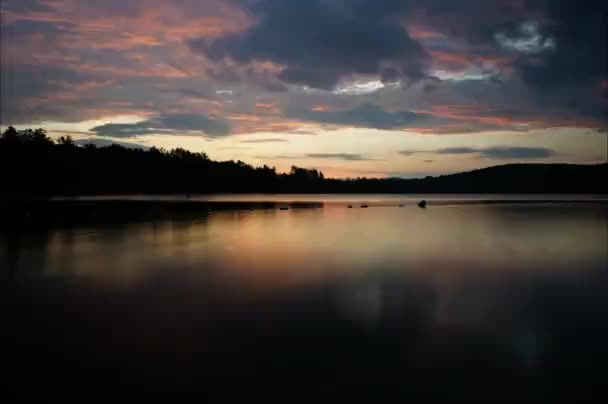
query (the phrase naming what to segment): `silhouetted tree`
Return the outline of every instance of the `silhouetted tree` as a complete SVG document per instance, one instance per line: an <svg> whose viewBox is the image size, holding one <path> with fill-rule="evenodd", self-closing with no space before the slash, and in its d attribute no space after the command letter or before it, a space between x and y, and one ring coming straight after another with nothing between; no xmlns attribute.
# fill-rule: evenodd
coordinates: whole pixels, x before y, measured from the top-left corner
<svg viewBox="0 0 608 404"><path fill-rule="evenodd" d="M267 166L254 167L242 161L213 161L203 152L198 153L179 148L168 151L162 148L152 147L148 150L127 148L117 145L97 148L93 143L79 148L70 136L60 137L55 143L43 129L28 129L19 131L10 125L0 136L0 172L2 176L0 195L54 195L121 193L207 193L229 192L306 193L320 192L337 193L398 193L463 192L467 193L486 192L568 192L607 193L608 164L589 166L534 164L517 164L493 167L460 174L406 180L398 178L378 179L361 177L343 180L326 178L320 170L292 166L287 174L277 173L276 168Z"/></svg>
<svg viewBox="0 0 608 404"><path fill-rule="evenodd" d="M57 140L57 144L63 146L72 147L76 145L70 135L66 137L62 136Z"/></svg>

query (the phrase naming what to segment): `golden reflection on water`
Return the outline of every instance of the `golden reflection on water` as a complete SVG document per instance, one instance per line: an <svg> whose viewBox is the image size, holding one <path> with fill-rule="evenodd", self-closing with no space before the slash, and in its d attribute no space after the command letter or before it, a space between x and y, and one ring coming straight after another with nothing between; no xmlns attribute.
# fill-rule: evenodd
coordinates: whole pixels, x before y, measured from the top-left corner
<svg viewBox="0 0 608 404"><path fill-rule="evenodd" d="M63 393L66 379L90 392L113 389L117 380L145 391L204 392L217 390L224 403L226 392L248 391L249 386L288 387L289 398L309 391L316 401L327 384L338 377L340 398L362 395L351 386L366 386L372 394L365 402L383 402L378 391L404 398L390 402L418 401L412 390L427 398L431 391L457 396L456 385L481 400L497 393L511 403L529 396L537 402L579 401L580 391L603 391L608 333L607 299L608 213L607 205L571 204L430 205L427 209L370 206L368 210L327 203L323 208L198 213L183 219L106 226L0 231L0 269L9 268L7 282L0 282L2 306L8 308L8 349L18 360L8 368L20 372L29 386L57 386Z"/></svg>
<svg viewBox="0 0 608 404"><path fill-rule="evenodd" d="M53 230L35 243L22 243L16 260L13 256L12 264L21 267L35 267L48 273L72 273L110 281L129 280L153 271L189 271L195 274L229 277L266 286L305 281L321 277L384 270L413 272L430 271L436 275L461 271L542 270L577 268L584 266L607 266L607 208L600 206L563 205L473 205L433 206L425 210L412 207L379 207L349 209L339 205L326 205L322 208L306 209L211 212L189 220L126 224L122 226L76 229Z"/></svg>

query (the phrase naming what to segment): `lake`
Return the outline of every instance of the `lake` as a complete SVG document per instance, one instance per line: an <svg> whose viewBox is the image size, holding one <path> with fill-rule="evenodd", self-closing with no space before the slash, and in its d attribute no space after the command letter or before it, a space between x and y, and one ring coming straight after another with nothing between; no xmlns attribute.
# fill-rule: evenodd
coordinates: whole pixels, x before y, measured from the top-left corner
<svg viewBox="0 0 608 404"><path fill-rule="evenodd" d="M608 358L608 205L601 196L483 196L449 195L422 196L326 195L234 195L209 197L200 196L76 198L68 201L97 209L106 201L129 203L163 202L198 207L176 215L146 216L142 218L12 226L0 226L1 299L10 365L9 384L26 383L21 395L49 394L76 397L101 394L116 398L128 393L155 399L191 395L205 402L229 402L243 396L281 402L361 399L366 402L435 402L443 397L489 402L580 402L603 394ZM430 202L426 209L418 208L415 203L423 197ZM239 202L227 210L222 203Z"/></svg>

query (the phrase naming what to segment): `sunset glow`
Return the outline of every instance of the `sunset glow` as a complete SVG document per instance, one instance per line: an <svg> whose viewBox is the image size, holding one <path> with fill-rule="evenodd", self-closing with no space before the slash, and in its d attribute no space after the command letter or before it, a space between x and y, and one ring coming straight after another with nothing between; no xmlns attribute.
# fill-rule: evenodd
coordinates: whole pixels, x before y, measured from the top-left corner
<svg viewBox="0 0 608 404"><path fill-rule="evenodd" d="M480 5L467 1L450 2L449 8L438 1L424 2L416 0L377 2L356 1L190 0L169 1L153 0L86 2L75 0L4 0L1 7L1 94L0 127L45 127L54 138L68 134L78 140L88 139L203 151L216 160L241 160L255 165L266 164L286 171L292 164L319 169L332 176L412 176L447 173L511 162L601 163L607 161L608 89L605 25L595 16L603 10L598 2L585 6L561 7L551 2L497 0ZM479 147L518 147L520 151L497 158L439 152L450 147ZM426 156L400 153L413 148L427 150ZM540 147L550 150L541 156L524 151ZM357 159L339 156L358 155Z"/></svg>

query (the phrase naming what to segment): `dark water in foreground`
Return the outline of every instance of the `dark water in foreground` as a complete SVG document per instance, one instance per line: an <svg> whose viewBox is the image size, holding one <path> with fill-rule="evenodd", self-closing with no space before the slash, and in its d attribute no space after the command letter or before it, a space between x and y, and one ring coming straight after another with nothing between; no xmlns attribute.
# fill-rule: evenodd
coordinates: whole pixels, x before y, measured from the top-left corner
<svg viewBox="0 0 608 404"><path fill-rule="evenodd" d="M277 210L204 211L177 219L149 220L120 224L0 230L1 308L5 375L2 380L23 398L33 395L74 398L86 402L95 398L178 401L191 396L201 402L292 401L435 402L440 399L490 403L537 402L601 402L606 398L605 381L608 374L608 204L545 203L443 204L427 208L384 206L348 209L345 204L326 204L321 208Z"/></svg>

